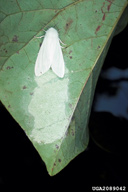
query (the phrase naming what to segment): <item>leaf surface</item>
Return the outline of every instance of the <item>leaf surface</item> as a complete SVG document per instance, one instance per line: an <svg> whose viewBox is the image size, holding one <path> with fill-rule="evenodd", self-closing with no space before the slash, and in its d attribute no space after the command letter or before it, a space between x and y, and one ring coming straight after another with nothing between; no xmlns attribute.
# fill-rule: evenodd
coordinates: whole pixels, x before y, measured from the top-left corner
<svg viewBox="0 0 128 192"><path fill-rule="evenodd" d="M0 0L0 77L0 98L2 102L11 114L20 125L37 150L44 162L50 175L55 175L65 167L73 158L86 149L89 139L88 128L88 124L92 101L97 80L103 63L118 23L122 15L126 15L127 0L98 0L94 2L93 0L64 0L66 1L56 0L53 1L49 0L45 1L41 0L16 0L8 1ZM42 29L46 30L52 26L58 30L60 39L66 44L66 48L62 50L65 62L65 75L63 79L58 78L51 70L39 77L35 77L34 70L35 63L42 39L33 38L39 36L46 34Z"/></svg>

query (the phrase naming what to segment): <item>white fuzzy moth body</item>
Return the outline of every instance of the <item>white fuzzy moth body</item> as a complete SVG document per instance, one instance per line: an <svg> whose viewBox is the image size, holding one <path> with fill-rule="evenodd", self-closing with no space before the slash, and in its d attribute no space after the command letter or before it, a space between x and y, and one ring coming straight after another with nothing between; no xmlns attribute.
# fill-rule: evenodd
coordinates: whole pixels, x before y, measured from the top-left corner
<svg viewBox="0 0 128 192"><path fill-rule="evenodd" d="M62 43L62 42L59 38L59 36L57 30L53 28L49 28L46 32L45 36L37 57L35 65L35 74L36 76L40 76L49 70L50 66L51 67L53 71L58 77L63 78L64 76L65 69L64 65L64 61L62 52L60 42Z"/></svg>

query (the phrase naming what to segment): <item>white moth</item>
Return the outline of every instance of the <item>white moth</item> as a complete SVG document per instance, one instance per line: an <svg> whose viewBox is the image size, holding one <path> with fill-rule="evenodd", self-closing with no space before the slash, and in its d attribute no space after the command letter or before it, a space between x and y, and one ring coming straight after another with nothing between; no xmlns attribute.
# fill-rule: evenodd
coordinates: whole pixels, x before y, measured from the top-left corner
<svg viewBox="0 0 128 192"><path fill-rule="evenodd" d="M65 69L64 66L64 61L62 52L60 42L63 44L59 37L57 30L53 28L49 28L46 32L45 36L37 57L35 65L35 75L38 76L42 75L43 74L49 70L50 68L51 67L53 71L58 77L62 78L64 77L64 73ZM40 38L44 36L39 37Z"/></svg>

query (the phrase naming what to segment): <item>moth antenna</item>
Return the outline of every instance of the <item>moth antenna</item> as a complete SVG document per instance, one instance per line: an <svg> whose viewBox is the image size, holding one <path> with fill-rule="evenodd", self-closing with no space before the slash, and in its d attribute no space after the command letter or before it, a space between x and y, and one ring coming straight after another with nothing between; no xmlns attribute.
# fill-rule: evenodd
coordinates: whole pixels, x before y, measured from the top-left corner
<svg viewBox="0 0 128 192"><path fill-rule="evenodd" d="M59 40L63 45L67 45L60 40L60 39Z"/></svg>
<svg viewBox="0 0 128 192"><path fill-rule="evenodd" d="M66 48L62 46L61 46L61 48Z"/></svg>
<svg viewBox="0 0 128 192"><path fill-rule="evenodd" d="M44 37L44 35L39 37L35 36L33 37L35 38L40 38Z"/></svg>

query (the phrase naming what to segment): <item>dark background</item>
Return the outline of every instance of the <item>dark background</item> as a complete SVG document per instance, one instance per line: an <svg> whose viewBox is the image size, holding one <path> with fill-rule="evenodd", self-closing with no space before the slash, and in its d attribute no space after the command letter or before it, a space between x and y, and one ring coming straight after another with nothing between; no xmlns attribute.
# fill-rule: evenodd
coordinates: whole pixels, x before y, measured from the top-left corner
<svg viewBox="0 0 128 192"><path fill-rule="evenodd" d="M128 119L122 115L116 116L107 110L107 111L97 110L97 102L99 99L99 95L106 94L108 98L115 97L118 91L118 82L124 81L122 82L128 83L128 76L123 77L113 80L106 79L103 75L103 72L114 66L118 69L123 69L125 71L128 67L128 26L118 35L114 37L103 66L97 85L92 109L91 113L89 126L90 134L90 141L87 149L73 160L59 173L56 176L50 177L43 162L24 132L4 107L1 103L0 108L0 117L1 122L0 135L0 189L9 187L11 189L17 188L17 192L22 188L20 187L26 188L26 186L42 190L71 190L88 191L86 192L92 191L92 186L126 186L127 174L127 159L126 155L127 147L127 139ZM126 113L128 114L128 106L120 100L116 108L120 109L120 104L127 107ZM126 95L128 94L128 87L125 91ZM117 86L110 86L115 82Z"/></svg>

